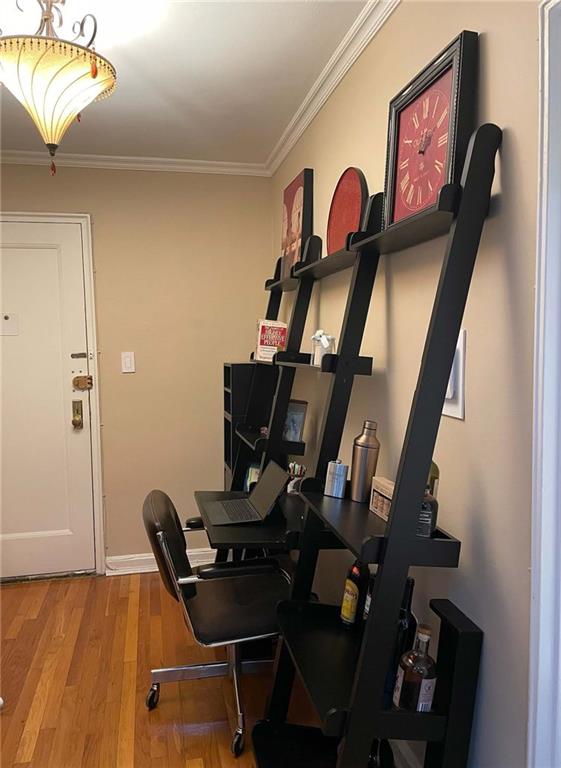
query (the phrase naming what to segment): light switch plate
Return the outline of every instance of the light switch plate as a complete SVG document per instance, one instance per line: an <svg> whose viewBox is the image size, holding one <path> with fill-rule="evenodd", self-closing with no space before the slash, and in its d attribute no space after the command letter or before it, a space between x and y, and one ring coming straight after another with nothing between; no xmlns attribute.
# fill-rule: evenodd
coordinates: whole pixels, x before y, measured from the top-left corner
<svg viewBox="0 0 561 768"><path fill-rule="evenodd" d="M465 372L466 350L466 330L462 329L459 335L455 354L442 413L446 416L462 420L465 418Z"/></svg>
<svg viewBox="0 0 561 768"><path fill-rule="evenodd" d="M121 352L121 373L135 373L135 357L134 352Z"/></svg>

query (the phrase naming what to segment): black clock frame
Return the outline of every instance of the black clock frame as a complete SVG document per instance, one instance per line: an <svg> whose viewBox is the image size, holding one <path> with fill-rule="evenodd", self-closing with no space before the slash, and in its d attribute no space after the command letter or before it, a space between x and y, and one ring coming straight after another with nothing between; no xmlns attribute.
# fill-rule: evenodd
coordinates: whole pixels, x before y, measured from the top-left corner
<svg viewBox="0 0 561 768"><path fill-rule="evenodd" d="M396 177L397 145L400 112L406 107L452 66L453 72L448 156L444 184L458 183L466 155L469 139L475 127L478 67L478 33L464 30L398 93L389 103L388 137L384 191L384 229L392 226L396 191ZM406 217L407 220L433 210L435 206L430 206L418 212Z"/></svg>

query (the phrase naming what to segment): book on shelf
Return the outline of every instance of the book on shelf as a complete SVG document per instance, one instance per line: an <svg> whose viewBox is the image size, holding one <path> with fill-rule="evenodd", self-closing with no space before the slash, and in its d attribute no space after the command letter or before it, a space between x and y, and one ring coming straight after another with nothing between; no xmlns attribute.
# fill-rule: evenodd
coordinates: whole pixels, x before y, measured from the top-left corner
<svg viewBox="0 0 561 768"><path fill-rule="evenodd" d="M260 319L258 322L256 351L255 354L255 360L266 362L272 361L275 354L280 351L284 351L286 346L288 324L278 321Z"/></svg>

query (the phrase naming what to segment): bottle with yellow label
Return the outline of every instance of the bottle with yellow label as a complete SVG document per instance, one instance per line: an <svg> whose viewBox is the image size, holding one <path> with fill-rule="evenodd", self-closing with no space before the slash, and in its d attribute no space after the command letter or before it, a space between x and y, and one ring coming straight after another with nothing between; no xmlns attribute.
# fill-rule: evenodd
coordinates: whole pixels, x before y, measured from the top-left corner
<svg viewBox="0 0 561 768"><path fill-rule="evenodd" d="M367 565L363 564L357 559L348 572L345 583L341 608L341 620L347 626L353 626L357 620L357 617L362 617L368 588L370 573Z"/></svg>

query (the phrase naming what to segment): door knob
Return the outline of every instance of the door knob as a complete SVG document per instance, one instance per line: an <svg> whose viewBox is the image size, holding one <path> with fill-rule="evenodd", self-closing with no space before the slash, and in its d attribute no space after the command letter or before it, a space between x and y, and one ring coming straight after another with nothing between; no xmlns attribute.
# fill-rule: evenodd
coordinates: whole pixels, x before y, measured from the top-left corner
<svg viewBox="0 0 561 768"><path fill-rule="evenodd" d="M72 425L74 429L83 429L83 405L81 400L72 400Z"/></svg>

